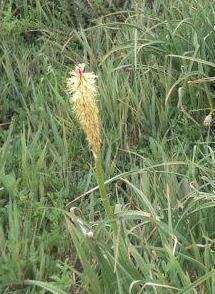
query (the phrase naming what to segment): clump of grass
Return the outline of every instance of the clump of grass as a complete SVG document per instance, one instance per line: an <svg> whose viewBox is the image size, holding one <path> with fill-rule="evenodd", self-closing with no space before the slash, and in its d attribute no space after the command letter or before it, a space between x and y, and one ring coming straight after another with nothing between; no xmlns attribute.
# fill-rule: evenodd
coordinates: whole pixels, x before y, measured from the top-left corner
<svg viewBox="0 0 215 294"><path fill-rule="evenodd" d="M2 17L0 54L1 62L1 77L0 82L1 96L0 141L0 292L51 293L143 293L213 293L215 288L214 267L214 189L215 185L214 152L214 67L215 53L214 22L215 14L213 1L197 0L181 1L159 0L153 1L153 9L143 1L117 1L123 10L113 11L106 6L97 13L103 1L75 1L75 6L63 0L46 1L38 0L34 5L27 1L2 1L0 12ZM101 208L99 188L94 178L94 169L89 162L89 153L76 121L71 114L72 107L65 98L63 82L71 64L80 60L88 64L98 76L99 105L102 122L102 165L105 171L105 186L109 192L108 198L115 209L116 235L110 228L110 218ZM72 215L63 209L69 201L79 214ZM63 215L70 216L71 223L66 229ZM99 16L104 11L108 11L107 15ZM39 34L34 35L33 29L38 30Z"/></svg>

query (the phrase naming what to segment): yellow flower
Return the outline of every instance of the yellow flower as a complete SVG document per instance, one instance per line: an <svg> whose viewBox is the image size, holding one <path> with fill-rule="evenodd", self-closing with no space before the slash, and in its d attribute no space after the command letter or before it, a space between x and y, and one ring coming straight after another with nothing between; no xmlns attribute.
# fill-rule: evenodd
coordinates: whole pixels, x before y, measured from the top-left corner
<svg viewBox="0 0 215 294"><path fill-rule="evenodd" d="M96 100L95 98L97 94L96 80L96 75L93 73L88 73L84 72L85 64L78 64L74 70L70 72L70 77L67 81L67 87L68 91L72 96L70 102L74 105L74 109L77 117L82 128L87 137L89 144L95 158L97 157L100 152L101 144L100 125L99 112L98 108L96 104Z"/></svg>

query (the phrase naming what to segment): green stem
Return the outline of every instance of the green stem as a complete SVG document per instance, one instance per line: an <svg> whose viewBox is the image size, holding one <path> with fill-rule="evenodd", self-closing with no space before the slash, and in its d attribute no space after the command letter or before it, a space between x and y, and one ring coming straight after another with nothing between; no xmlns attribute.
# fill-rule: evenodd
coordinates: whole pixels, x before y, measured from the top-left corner
<svg viewBox="0 0 215 294"><path fill-rule="evenodd" d="M104 175L104 171L102 165L102 163L100 155L98 155L95 159L95 167L96 177L99 188L101 199L107 216L112 225L113 231L116 232L116 224L114 218L114 213L112 207L111 207L109 199L105 185Z"/></svg>

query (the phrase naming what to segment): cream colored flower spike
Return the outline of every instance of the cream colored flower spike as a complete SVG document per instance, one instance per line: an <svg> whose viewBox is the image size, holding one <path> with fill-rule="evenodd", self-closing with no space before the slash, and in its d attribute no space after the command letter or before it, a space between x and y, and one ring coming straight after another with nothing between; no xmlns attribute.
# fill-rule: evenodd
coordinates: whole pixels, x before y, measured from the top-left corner
<svg viewBox="0 0 215 294"><path fill-rule="evenodd" d="M74 70L70 72L71 77L67 81L67 87L68 91L72 96L70 102L74 105L74 109L77 117L82 128L86 135L91 149L95 158L97 157L100 152L101 144L100 125L99 112L98 108L96 104L96 100L95 98L97 94L96 79L96 75L93 73L88 73L84 72L85 64L80 64L76 66Z"/></svg>

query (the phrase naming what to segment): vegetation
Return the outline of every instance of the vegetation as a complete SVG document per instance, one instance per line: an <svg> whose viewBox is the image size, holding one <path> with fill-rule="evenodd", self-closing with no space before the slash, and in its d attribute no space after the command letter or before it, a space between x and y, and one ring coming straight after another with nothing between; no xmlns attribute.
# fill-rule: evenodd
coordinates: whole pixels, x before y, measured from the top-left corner
<svg viewBox="0 0 215 294"><path fill-rule="evenodd" d="M0 293L103 293L213 293L215 286L215 207L214 97L215 65L215 32L214 28L215 8L213 1L203 0L107 1L103 0L69 1L64 0L10 1L3 0L0 4L0 66L1 70L0 165ZM93 156L77 121L66 91L66 81L75 64L83 62L87 65L87 71L93 71L98 77L98 104L102 121L102 163L105 173L105 185L114 212L116 230L112 231L111 221L105 213L96 181Z"/></svg>

